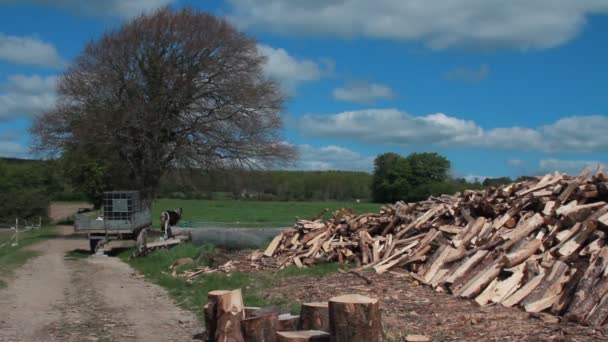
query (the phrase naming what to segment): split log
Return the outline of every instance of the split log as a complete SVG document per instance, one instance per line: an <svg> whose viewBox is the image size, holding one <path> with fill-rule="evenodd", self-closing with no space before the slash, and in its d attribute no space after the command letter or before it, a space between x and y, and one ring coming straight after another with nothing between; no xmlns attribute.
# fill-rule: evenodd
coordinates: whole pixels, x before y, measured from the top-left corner
<svg viewBox="0 0 608 342"><path fill-rule="evenodd" d="M508 297L501 302L502 306L510 307L518 304L539 286L542 282L545 276L545 271L541 268L539 273L532 278L526 283L518 290Z"/></svg>
<svg viewBox="0 0 608 342"><path fill-rule="evenodd" d="M538 239L533 239L523 244L520 248L515 251L509 253L504 256L503 259L506 267L513 267L520 264L526 260L535 253L540 247L542 245L542 241Z"/></svg>
<svg viewBox="0 0 608 342"><path fill-rule="evenodd" d="M529 312L540 312L552 306L557 301L564 286L576 271L575 269L569 268L566 264L559 261L556 261L550 273L543 283L535 290L542 290L546 285L546 289L535 300L535 291L531 293L530 297L525 299L523 304L526 311Z"/></svg>
<svg viewBox="0 0 608 342"><path fill-rule="evenodd" d="M299 323L300 319L300 316L288 314L283 314L278 316L277 332L278 331L294 331L298 330Z"/></svg>
<svg viewBox="0 0 608 342"><path fill-rule="evenodd" d="M568 307L574 295L577 285L584 275L589 265L589 260L582 260L575 264L576 271L572 277L568 281L564 286L564 288L558 299L551 308L551 313L558 315L562 315Z"/></svg>
<svg viewBox="0 0 608 342"><path fill-rule="evenodd" d="M562 277L567 270L569 269L568 265L560 261L556 261L551 269L541 284L528 296L522 301L522 306L527 306L547 297L546 295L549 289L555 284L559 283L562 279Z"/></svg>
<svg viewBox="0 0 608 342"><path fill-rule="evenodd" d="M329 323L329 317L328 302L312 302L310 303L303 303L301 307L300 320L299 330L312 330L329 331L330 324Z"/></svg>
<svg viewBox="0 0 608 342"><path fill-rule="evenodd" d="M463 287L461 291L460 297L471 298L478 294L491 282L498 276L501 270L504 265L502 260L496 260L487 268L481 272L467 283Z"/></svg>
<svg viewBox="0 0 608 342"><path fill-rule="evenodd" d="M360 295L353 294L334 297L329 300L330 333L332 342L379 342L383 340L383 334L378 300Z"/></svg>
<svg viewBox="0 0 608 342"><path fill-rule="evenodd" d="M241 290L232 290L234 291L222 290L210 291L208 294L208 303L204 306L205 322L209 337L214 341L225 341L244 342L244 338L241 329L241 322L244 317L244 308Z"/></svg>
<svg viewBox="0 0 608 342"><path fill-rule="evenodd" d="M277 332L276 337L277 337L276 341L279 342L330 342L330 334L323 331L308 330L306 331L291 331Z"/></svg>
<svg viewBox="0 0 608 342"><path fill-rule="evenodd" d="M593 287L590 292L590 295L585 298L579 305L568 313L568 319L573 321L582 322L584 321L591 311L608 292L608 276L604 275Z"/></svg>
<svg viewBox="0 0 608 342"><path fill-rule="evenodd" d="M597 280L606 268L608 265L608 247L603 247L587 269L585 273L579 282L569 307L565 316L566 319L575 321L580 320L580 315L576 315L581 311L578 308L585 300L589 296Z"/></svg>
<svg viewBox="0 0 608 342"><path fill-rule="evenodd" d="M592 326L599 327L603 325L608 317L608 294L605 294L586 320L586 323Z"/></svg>
<svg viewBox="0 0 608 342"><path fill-rule="evenodd" d="M241 323L241 327L244 338L246 342L276 342L276 334L278 323L278 313L272 313L266 315L244 319Z"/></svg>
<svg viewBox="0 0 608 342"><path fill-rule="evenodd" d="M267 248L264 253L264 255L268 257L272 257L273 256L283 237L283 234L279 234L273 239Z"/></svg>

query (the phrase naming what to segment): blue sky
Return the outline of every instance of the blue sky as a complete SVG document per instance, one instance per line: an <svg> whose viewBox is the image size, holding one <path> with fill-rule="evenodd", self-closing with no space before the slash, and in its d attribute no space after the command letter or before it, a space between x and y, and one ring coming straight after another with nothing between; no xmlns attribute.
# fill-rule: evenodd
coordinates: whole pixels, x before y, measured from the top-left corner
<svg viewBox="0 0 608 342"><path fill-rule="evenodd" d="M587 165L608 161L608 33L608 0L532 0L528 1L454 0L448 1L396 0L229 0L221 1L117 0L89 2L70 0L0 0L0 156L29 157L27 130L34 116L53 105L57 77L86 44L108 30L115 29L132 16L165 5L176 7L188 5L226 17L241 29L257 39L259 52L268 56L267 75L278 80L290 98L285 115L285 138L299 148L301 158L295 168L302 169L372 170L374 155L389 151L404 154L431 151L440 153L451 159L455 176L515 176L556 171L575 173Z"/></svg>

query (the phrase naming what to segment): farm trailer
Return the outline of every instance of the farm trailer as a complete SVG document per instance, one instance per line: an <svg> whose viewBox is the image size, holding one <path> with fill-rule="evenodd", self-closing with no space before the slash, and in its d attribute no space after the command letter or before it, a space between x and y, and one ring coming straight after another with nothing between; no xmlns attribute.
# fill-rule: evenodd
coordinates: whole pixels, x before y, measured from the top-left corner
<svg viewBox="0 0 608 342"><path fill-rule="evenodd" d="M74 228L77 233L87 233L90 244L91 251L95 252L100 241L136 239L139 233L143 230L152 226L151 201L139 191L112 191L108 192L104 192L101 210L80 213L75 216Z"/></svg>

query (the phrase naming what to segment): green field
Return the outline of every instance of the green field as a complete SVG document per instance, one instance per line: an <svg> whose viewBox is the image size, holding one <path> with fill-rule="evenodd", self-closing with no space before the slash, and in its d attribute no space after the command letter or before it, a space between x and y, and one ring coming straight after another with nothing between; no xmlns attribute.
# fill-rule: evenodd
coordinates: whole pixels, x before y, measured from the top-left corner
<svg viewBox="0 0 608 342"><path fill-rule="evenodd" d="M311 219L326 208L332 211L342 208L351 208L357 213L377 212L382 205L375 203L337 202L289 202L218 200L194 200L161 199L154 201L153 210L154 225L158 227L160 214L164 210L183 207L184 215L182 220L184 225L199 226L210 225L214 223L221 226L264 227L283 227L292 226L296 217Z"/></svg>

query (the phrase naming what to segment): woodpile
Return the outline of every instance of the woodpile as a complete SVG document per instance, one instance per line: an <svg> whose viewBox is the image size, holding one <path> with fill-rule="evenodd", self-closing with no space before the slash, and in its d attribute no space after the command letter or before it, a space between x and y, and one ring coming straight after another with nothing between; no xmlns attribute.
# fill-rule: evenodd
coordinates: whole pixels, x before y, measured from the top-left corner
<svg viewBox="0 0 608 342"><path fill-rule="evenodd" d="M203 339L209 342L223 342L227 341L242 342L304 342L308 341L325 342L379 342L384 340L378 299L358 295L345 295L332 298L327 302L309 303L303 305L301 315L279 314L280 309L274 307L264 308L244 307L241 289L235 290L216 290L208 293L208 300L204 308L206 332L202 335Z"/></svg>
<svg viewBox="0 0 608 342"><path fill-rule="evenodd" d="M268 266L281 268L290 266L305 267L322 262L352 263L356 265L355 272L371 268L380 274L390 271L405 270L414 278L440 292L448 292L455 296L474 300L482 306L494 303L506 306L518 306L531 313L547 312L569 320L598 326L604 324L608 315L608 249L606 245L608 230L608 175L601 164L593 176L591 167L574 177L556 173L504 186L435 197L416 203L399 202L383 208L380 212L357 215L347 208L335 212L329 220L297 220L293 229L286 230L274 238L258 262Z"/></svg>

